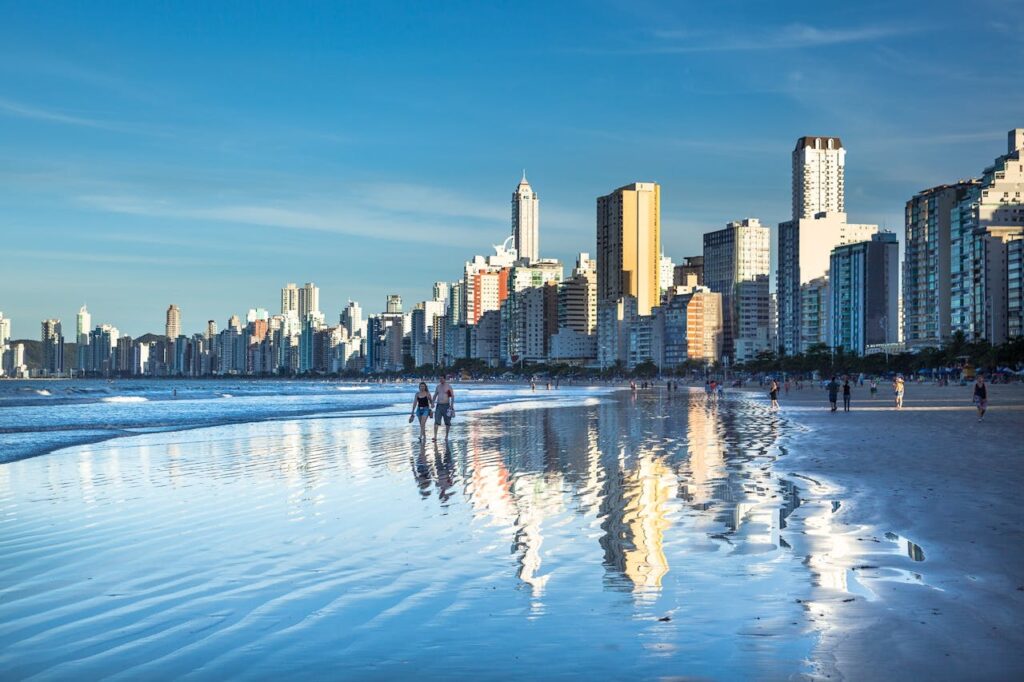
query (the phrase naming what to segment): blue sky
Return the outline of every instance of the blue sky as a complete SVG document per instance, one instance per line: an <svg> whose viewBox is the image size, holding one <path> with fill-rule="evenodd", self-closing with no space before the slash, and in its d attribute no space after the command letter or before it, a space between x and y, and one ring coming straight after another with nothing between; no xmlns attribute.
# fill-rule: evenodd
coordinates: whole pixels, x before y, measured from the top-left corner
<svg viewBox="0 0 1024 682"><path fill-rule="evenodd" d="M383 308L385 293L400 293L409 304L429 296L431 282L457 278L463 261L503 240L509 229L509 201L524 166L541 199L541 254L571 262L578 251L594 251L594 197L632 181L662 183L664 251L677 260L700 251L701 233L749 215L774 225L790 211L790 150L800 135L838 135L847 147L847 208L851 219L902 229L903 202L918 189L976 174L1004 149L1007 129L1024 125L1024 5L1014 1L979 0L967 10L962 3L593 2L439 3L0 3L0 310L14 320L14 336L37 338L41 318L60 316L71 329L78 306L87 301L95 323L110 322L133 335L162 330L165 307L177 302L189 333L257 305L275 309L283 283L313 281L321 286L321 307L332 321L350 297L372 312Z"/></svg>

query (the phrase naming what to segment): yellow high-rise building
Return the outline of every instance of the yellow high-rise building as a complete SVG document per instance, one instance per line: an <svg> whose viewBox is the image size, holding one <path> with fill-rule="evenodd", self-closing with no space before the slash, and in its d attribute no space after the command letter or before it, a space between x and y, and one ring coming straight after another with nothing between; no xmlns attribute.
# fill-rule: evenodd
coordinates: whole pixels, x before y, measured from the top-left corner
<svg viewBox="0 0 1024 682"><path fill-rule="evenodd" d="M625 186L597 199L597 260L598 302L614 301L625 296L636 297L638 315L649 315L652 307L659 305L660 290L659 277L661 247L660 242L660 187L657 183L640 182Z"/></svg>

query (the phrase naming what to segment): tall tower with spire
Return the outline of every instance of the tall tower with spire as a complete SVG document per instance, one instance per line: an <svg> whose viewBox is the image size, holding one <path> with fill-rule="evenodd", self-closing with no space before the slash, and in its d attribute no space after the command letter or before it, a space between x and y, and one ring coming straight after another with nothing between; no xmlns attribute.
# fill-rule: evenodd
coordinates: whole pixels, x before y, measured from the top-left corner
<svg viewBox="0 0 1024 682"><path fill-rule="evenodd" d="M528 183L524 169L522 178L512 198L512 234L516 250L519 258L532 262L539 260L539 198Z"/></svg>
<svg viewBox="0 0 1024 682"><path fill-rule="evenodd" d="M76 368L83 371L90 369L88 361L90 356L89 341L90 343L89 333L91 329L91 316L87 309L87 305L83 305L78 312L76 319L76 341L77 345L76 364Z"/></svg>

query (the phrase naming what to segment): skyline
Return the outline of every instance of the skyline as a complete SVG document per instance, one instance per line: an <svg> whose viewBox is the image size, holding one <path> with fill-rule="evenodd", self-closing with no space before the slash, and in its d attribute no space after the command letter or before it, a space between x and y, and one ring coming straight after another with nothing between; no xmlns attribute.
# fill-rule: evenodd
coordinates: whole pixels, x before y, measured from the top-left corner
<svg viewBox="0 0 1024 682"><path fill-rule="evenodd" d="M431 282L456 278L464 261L510 234L510 199L523 167L540 199L541 254L570 265L579 251L594 252L594 200L627 183L647 180L662 185L663 251L676 261L700 253L702 235L736 219L757 218L775 232L791 206L789 156L794 139L804 135L838 136L847 148L847 211L852 221L878 224L903 236L903 205L915 192L974 174L999 154L1024 105L1020 77L980 64L974 44L987 36L1010 62L1024 54L1003 32L1024 27L1024 9L992 1L977 15L942 25L944 2L921 8L887 8L885 22L865 24L863 7L811 14L803 8L689 8L659 7L656 22L631 5L489 8L375 8L372 18L351 7L315 8L303 16L272 8L240 14L189 7L157 10L105 4L88 9L17 7L1 29L0 99L5 249L0 305L18 338L35 338L40 320L57 316L68 325L80 305L132 335L160 331L167 304L177 303L189 333L251 307L272 305L285 282L316 282L323 292L322 310L333 320L350 298L374 313L392 292L411 304L430 297ZM999 91L978 108L976 91ZM629 83L631 98L617 96L618 84ZM615 107L593 107L596 97L616 102ZM940 40L954 26L961 41Z"/></svg>

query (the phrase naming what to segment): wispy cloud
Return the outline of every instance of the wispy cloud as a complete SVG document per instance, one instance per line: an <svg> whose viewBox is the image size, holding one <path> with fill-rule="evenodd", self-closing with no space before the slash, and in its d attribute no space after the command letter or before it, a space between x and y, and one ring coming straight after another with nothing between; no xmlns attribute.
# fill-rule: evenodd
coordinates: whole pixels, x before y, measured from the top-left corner
<svg viewBox="0 0 1024 682"><path fill-rule="evenodd" d="M17 117L71 125L105 129L112 129L111 124L99 120L66 114L6 99L0 99L0 112Z"/></svg>
<svg viewBox="0 0 1024 682"><path fill-rule="evenodd" d="M187 258L171 258L126 254L122 255L95 253L90 253L86 259L90 262L112 263L123 265L164 265L172 267L185 266L210 266L215 264L209 261ZM81 263L83 259L83 253L76 251L41 250L16 250L5 250L5 254L12 257L36 260L44 260L71 261Z"/></svg>
<svg viewBox="0 0 1024 682"><path fill-rule="evenodd" d="M504 231L507 215L502 211L468 199L450 190L407 184L380 185L372 192L361 192L359 186L333 199L303 197L292 200L220 202L214 200L170 198L139 193L82 194L76 197L79 203L92 209L112 213L187 221L248 225L279 229L312 231L389 241L437 243L437 229L444 228L446 239L453 243L485 244Z"/></svg>
<svg viewBox="0 0 1024 682"><path fill-rule="evenodd" d="M922 27L887 25L872 25L843 29L823 28L797 23L774 28L758 30L713 31L678 29L663 29L654 31L651 35L654 41L647 41L642 45L592 49L584 48L580 52L619 54L678 54L708 52L728 52L805 49L847 44L873 42L924 30Z"/></svg>
<svg viewBox="0 0 1024 682"><path fill-rule="evenodd" d="M149 126L130 123L111 121L87 117L63 112L9 99L0 98L0 114L20 118L42 121L50 123L90 128L112 132L153 135L167 135L168 133Z"/></svg>

